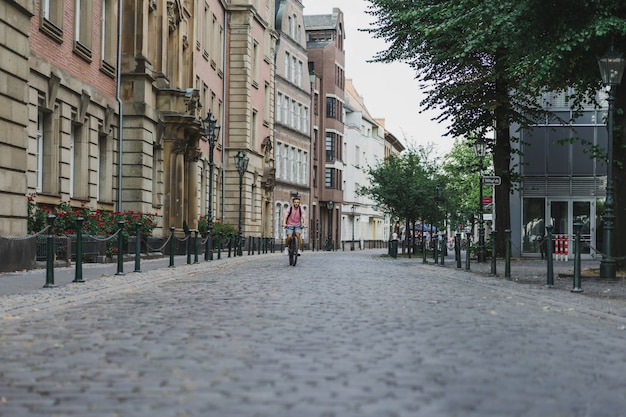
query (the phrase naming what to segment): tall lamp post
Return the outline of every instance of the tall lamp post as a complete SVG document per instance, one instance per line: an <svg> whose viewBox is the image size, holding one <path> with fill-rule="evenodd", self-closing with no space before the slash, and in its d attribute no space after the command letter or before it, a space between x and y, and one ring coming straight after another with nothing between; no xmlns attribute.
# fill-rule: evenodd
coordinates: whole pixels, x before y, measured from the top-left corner
<svg viewBox="0 0 626 417"><path fill-rule="evenodd" d="M355 249L355 243L354 245L355 237L355 216L356 206L354 205L351 206L352 218L352 232L351 249L349 250L354 251Z"/></svg>
<svg viewBox="0 0 626 417"><path fill-rule="evenodd" d="M437 228L438 220L438 207L440 196L440 192L441 190L439 184L435 188L435 219L433 227L430 227L432 231L436 230L438 232L433 235L433 252L434 260L435 264L438 264L438 256L437 254L439 242L438 237L438 233L439 229Z"/></svg>
<svg viewBox="0 0 626 417"><path fill-rule="evenodd" d="M209 143L209 189L208 202L207 225L207 237L205 251L205 260L213 260L213 239L212 235L213 221L212 213L213 191L213 180L214 158L214 147L221 127L217 124L217 120L211 112L209 111L206 118L203 121L204 134Z"/></svg>
<svg viewBox="0 0 626 417"><path fill-rule="evenodd" d="M325 247L326 251L332 251L333 249L332 236L332 219L333 201L328 201L327 204L328 211L329 223L328 235Z"/></svg>
<svg viewBox="0 0 626 417"><path fill-rule="evenodd" d="M484 160L486 153L486 142L483 137L479 137L474 144L475 153L479 160L479 231L478 254L478 262L485 262L485 233L483 211L483 178Z"/></svg>
<svg viewBox="0 0 626 417"><path fill-rule="evenodd" d="M243 196L242 192L243 188L243 177L248 167L249 159L243 151L239 150L237 154L234 157L235 162L237 169L239 173L239 210L238 233L237 246L236 250L238 255L241 256L242 254L242 247L241 243L242 235L242 202Z"/></svg>
<svg viewBox="0 0 626 417"><path fill-rule="evenodd" d="M607 160L607 179L604 222L604 226L602 258L600 265L600 276L604 278L614 279L616 276L616 263L613 253L613 241L614 221L615 217L613 211L614 202L613 197L613 157L614 101L615 99L614 90L621 82L626 62L621 52L614 51L613 44L610 49L604 56L598 58L598 63L602 79L604 85L608 87L608 116L607 127L608 131Z"/></svg>

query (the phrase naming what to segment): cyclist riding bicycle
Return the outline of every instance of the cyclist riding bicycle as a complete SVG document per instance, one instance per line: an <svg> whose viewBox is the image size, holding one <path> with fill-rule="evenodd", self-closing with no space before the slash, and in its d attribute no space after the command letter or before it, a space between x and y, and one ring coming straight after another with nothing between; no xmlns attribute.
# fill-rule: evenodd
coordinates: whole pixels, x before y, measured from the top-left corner
<svg viewBox="0 0 626 417"><path fill-rule="evenodd" d="M286 230L287 235L284 253L288 255L289 253L289 246L293 235L295 232L298 244L298 255L300 255L302 246L301 230L306 227L306 219L305 214L300 205L300 198L296 196L292 200L293 204L283 215L282 225Z"/></svg>

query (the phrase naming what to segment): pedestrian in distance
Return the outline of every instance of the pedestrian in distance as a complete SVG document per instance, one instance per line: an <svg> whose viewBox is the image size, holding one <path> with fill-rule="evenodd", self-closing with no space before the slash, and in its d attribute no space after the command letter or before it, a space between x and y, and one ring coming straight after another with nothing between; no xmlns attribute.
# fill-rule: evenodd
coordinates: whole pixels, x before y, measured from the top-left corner
<svg viewBox="0 0 626 417"><path fill-rule="evenodd" d="M301 255L302 244L301 233L302 229L306 227L306 216L300 205L300 198L296 195L292 200L292 206L283 214L282 226L285 228L287 235L284 252L287 256L289 253L289 245L294 234L297 239L298 245L298 255Z"/></svg>

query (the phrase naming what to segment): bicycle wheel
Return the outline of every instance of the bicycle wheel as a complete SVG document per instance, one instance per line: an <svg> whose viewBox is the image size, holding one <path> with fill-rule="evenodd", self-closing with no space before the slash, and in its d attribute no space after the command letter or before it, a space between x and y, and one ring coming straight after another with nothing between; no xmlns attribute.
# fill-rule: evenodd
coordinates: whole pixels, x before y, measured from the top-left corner
<svg viewBox="0 0 626 417"><path fill-rule="evenodd" d="M289 246L289 262L291 266L295 266L297 262L298 255L297 254L297 240L295 236L293 236Z"/></svg>

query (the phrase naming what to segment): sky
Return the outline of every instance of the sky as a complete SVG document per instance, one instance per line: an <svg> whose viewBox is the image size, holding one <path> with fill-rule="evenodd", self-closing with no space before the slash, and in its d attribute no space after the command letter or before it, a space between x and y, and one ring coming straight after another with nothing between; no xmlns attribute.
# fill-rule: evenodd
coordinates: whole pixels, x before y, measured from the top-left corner
<svg viewBox="0 0 626 417"><path fill-rule="evenodd" d="M435 144L435 154L442 156L451 149L453 141L452 137L443 137L446 131L446 125L431 120L439 115L439 111L421 108L419 103L425 96L415 78L415 72L407 64L398 62L389 64L367 63L379 51L386 49L384 40L374 39L367 33L359 32L358 29L369 28L373 18L364 12L370 4L367 0L302 0L305 15L332 14L333 7L337 7L343 11L346 36L344 43L346 55L346 78L351 79L357 91L363 98L367 108L373 117L385 119L385 128L404 143L406 147Z"/></svg>

